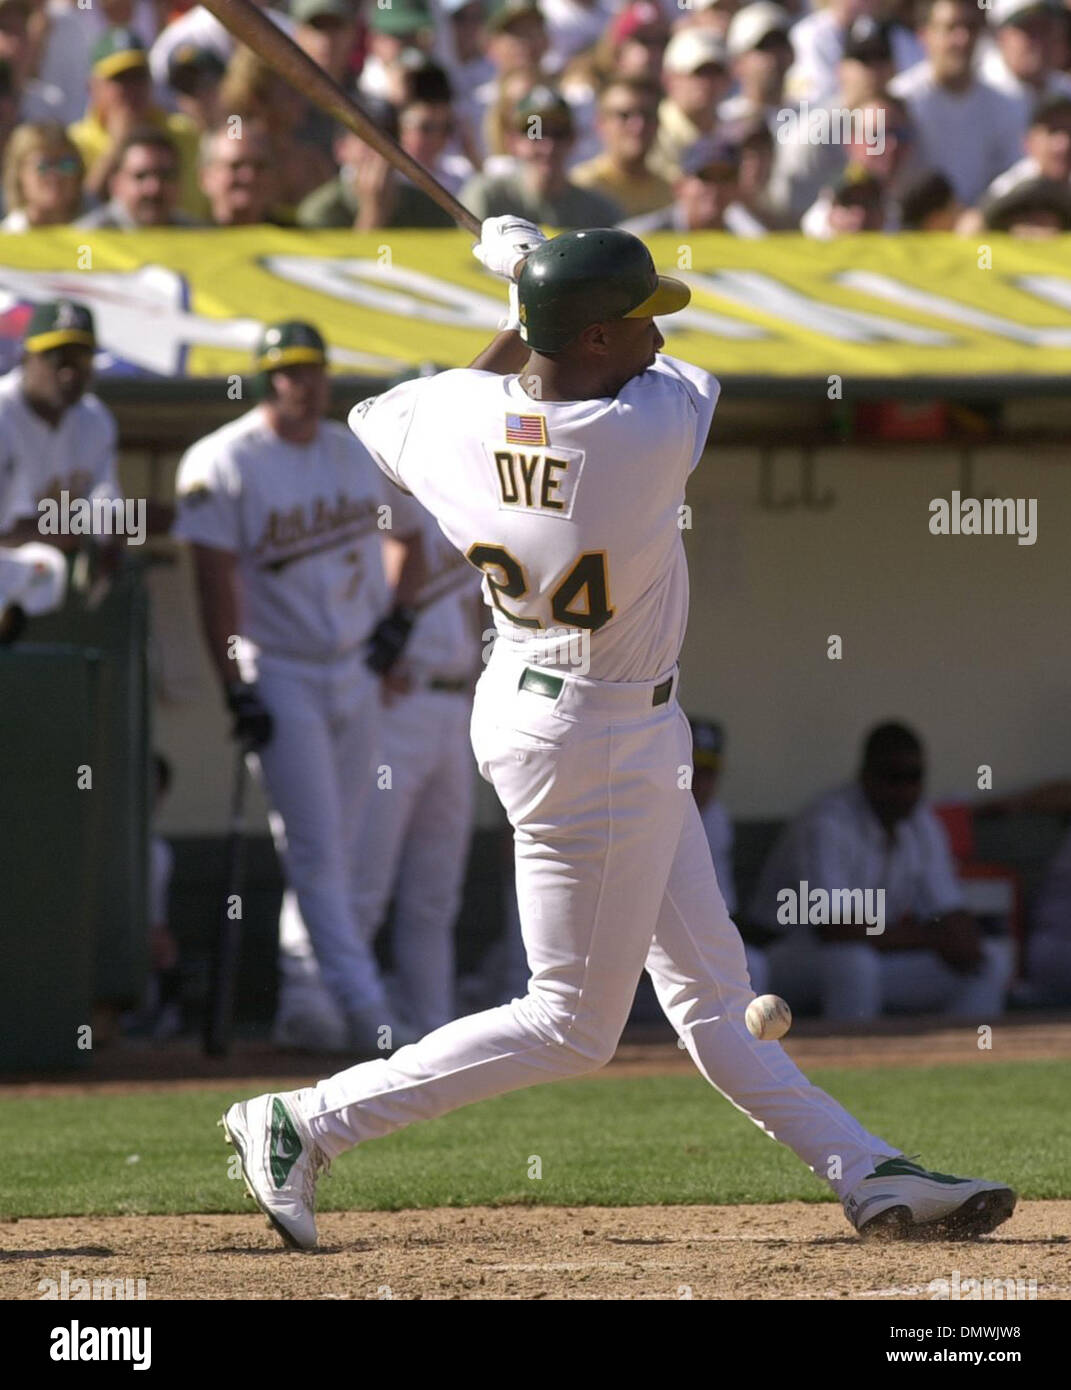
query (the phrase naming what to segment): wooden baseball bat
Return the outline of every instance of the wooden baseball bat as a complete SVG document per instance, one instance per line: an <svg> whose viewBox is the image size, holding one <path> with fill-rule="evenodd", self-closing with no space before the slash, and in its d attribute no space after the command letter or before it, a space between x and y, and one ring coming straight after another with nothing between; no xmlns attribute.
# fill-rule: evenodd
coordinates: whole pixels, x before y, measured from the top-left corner
<svg viewBox="0 0 1071 1390"><path fill-rule="evenodd" d="M240 896L243 885L246 836L245 807L248 778L247 758L248 746L243 743L237 747L229 827L225 855L224 889L214 950L208 1006L204 1022L203 1047L208 1056L227 1056L230 1049L235 991L241 944L242 918L231 913L231 899Z"/></svg>
<svg viewBox="0 0 1071 1390"><path fill-rule="evenodd" d="M462 228L479 237L481 222L394 140L377 126L352 98L249 0L203 0L204 4L228 30L312 103L348 128L437 203Z"/></svg>

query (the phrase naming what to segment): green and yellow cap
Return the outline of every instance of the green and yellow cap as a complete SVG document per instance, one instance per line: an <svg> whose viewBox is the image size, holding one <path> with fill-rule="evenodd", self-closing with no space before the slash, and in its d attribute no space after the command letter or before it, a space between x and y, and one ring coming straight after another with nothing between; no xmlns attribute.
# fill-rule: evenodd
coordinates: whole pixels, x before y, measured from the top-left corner
<svg viewBox="0 0 1071 1390"><path fill-rule="evenodd" d="M285 321L267 326L262 336L255 353L255 368L262 373L291 366L311 363L325 365L327 361L327 349L324 339L315 327L305 321Z"/></svg>
<svg viewBox="0 0 1071 1390"><path fill-rule="evenodd" d="M23 342L26 352L40 353L71 344L96 348L95 326L91 311L85 306L70 300L59 300L40 303L34 309Z"/></svg>
<svg viewBox="0 0 1071 1390"><path fill-rule="evenodd" d="M124 72L139 68L148 69L148 57L143 42L135 32L127 28L114 28L109 30L98 40L91 53L91 71L95 77L112 78Z"/></svg>

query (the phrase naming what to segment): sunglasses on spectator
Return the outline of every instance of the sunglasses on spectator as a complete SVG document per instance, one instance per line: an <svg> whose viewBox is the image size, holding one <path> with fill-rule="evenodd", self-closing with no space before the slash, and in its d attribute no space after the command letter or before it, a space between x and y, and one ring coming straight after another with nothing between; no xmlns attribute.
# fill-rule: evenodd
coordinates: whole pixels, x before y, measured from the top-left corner
<svg viewBox="0 0 1071 1390"><path fill-rule="evenodd" d="M566 123L544 122L538 134L533 136L533 140L558 140L562 141L571 139L574 133L572 127ZM527 128L522 126L521 133L527 133Z"/></svg>
<svg viewBox="0 0 1071 1390"><path fill-rule="evenodd" d="M693 177L705 183L712 184L728 184L736 181L739 173L737 166L722 164L709 166L696 172Z"/></svg>
<svg viewBox="0 0 1071 1390"><path fill-rule="evenodd" d="M624 122L631 120L639 120L645 123L653 123L657 118L657 114L654 108L643 108L639 107L625 108L606 107L602 113L606 116Z"/></svg>
<svg viewBox="0 0 1071 1390"><path fill-rule="evenodd" d="M250 157L240 157L232 160L225 159L220 161L224 166L232 170L241 169L249 169L255 172L263 172L271 166L267 160Z"/></svg>
<svg viewBox="0 0 1071 1390"><path fill-rule="evenodd" d="M179 174L175 166L161 167L140 170L129 173L128 177L139 183L155 178L165 182L174 182L178 180Z"/></svg>
<svg viewBox="0 0 1071 1390"><path fill-rule="evenodd" d="M454 122L447 120L429 120L406 121L402 122L404 129L411 130L426 135L451 135L454 130Z"/></svg>
<svg viewBox="0 0 1071 1390"><path fill-rule="evenodd" d="M69 155L51 157L39 157L36 162L35 169L38 174L43 175L52 172L68 176L78 175L80 166L77 158Z"/></svg>

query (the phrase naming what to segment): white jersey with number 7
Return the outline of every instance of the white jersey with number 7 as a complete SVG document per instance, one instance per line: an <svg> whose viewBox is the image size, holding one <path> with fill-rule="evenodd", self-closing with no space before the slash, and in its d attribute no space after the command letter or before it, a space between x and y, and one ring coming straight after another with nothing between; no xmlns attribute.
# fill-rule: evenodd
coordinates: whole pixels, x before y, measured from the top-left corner
<svg viewBox="0 0 1071 1390"><path fill-rule="evenodd" d="M589 678L614 682L649 681L670 670L677 660L687 623L688 583L681 522L686 480L702 453L721 387L714 376L685 362L661 355L653 366L630 380L615 397L578 402L538 401L525 394L518 378L465 368L406 382L353 408L348 423L386 473L432 512L446 535L484 575L484 595L493 608L497 634L523 658L551 670L576 668L580 647L566 635L582 635L583 665Z"/></svg>

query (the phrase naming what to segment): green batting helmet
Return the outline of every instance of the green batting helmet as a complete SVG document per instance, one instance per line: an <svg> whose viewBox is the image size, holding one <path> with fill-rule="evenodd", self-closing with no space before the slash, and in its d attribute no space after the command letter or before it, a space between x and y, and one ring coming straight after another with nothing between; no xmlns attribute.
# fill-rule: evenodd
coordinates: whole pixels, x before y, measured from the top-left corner
<svg viewBox="0 0 1071 1390"><path fill-rule="evenodd" d="M535 352L552 353L562 349L591 324L613 320L661 315L678 311L688 303L691 290L681 281L658 274L649 250L637 237L620 229L600 228L565 232L539 245L527 258L519 278L520 336Z"/></svg>
<svg viewBox="0 0 1071 1390"><path fill-rule="evenodd" d="M254 373L251 380L251 393L254 400L262 401L273 396L269 375L275 370L308 363L323 365L327 364L327 349L323 338L317 329L306 321L280 321L267 326L260 337L254 353Z"/></svg>
<svg viewBox="0 0 1071 1390"><path fill-rule="evenodd" d="M307 363L326 364L327 350L323 337L313 325L302 321L284 321L270 325L265 329L257 347L255 357L255 367L260 372L267 372L284 367Z"/></svg>

